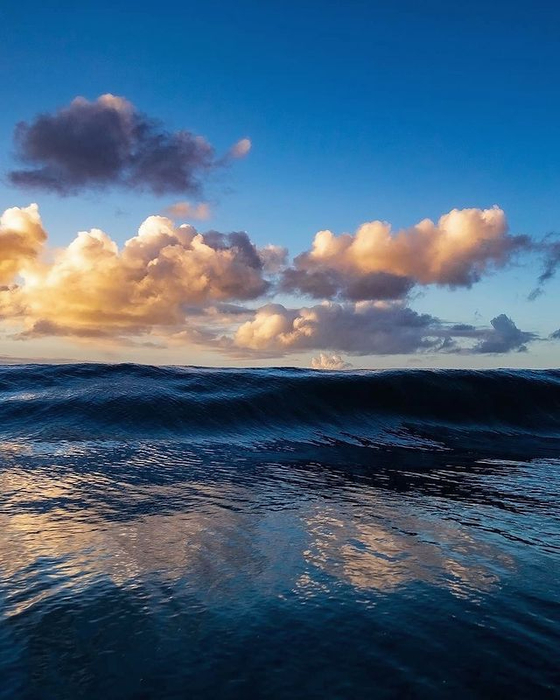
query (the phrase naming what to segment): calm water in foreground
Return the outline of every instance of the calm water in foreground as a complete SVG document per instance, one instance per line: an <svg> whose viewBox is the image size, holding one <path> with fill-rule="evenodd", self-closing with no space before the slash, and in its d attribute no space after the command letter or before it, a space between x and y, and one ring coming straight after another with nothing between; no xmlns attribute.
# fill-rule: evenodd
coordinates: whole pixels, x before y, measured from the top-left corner
<svg viewBox="0 0 560 700"><path fill-rule="evenodd" d="M323 374L311 371L160 369L133 366L72 365L0 367L0 698L74 699L79 698L448 698L546 698L560 695L560 372L400 372Z"/></svg>

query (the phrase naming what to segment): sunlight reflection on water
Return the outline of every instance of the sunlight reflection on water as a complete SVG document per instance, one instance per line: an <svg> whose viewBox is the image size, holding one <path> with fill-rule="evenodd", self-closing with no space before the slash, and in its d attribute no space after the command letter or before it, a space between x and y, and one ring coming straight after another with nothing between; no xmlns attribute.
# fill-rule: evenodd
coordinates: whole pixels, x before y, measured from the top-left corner
<svg viewBox="0 0 560 700"><path fill-rule="evenodd" d="M421 456L397 451L384 457L371 448L329 444L326 453L319 445L253 449L213 443L146 439L79 442L10 440L0 444L0 673L5 680L0 697L105 698L181 697L186 690L194 697L365 697L374 686L384 695L406 694L412 687L421 698L473 693L483 697L508 692L511 697L553 692L555 667L550 651L558 637L556 566L560 552L560 515L557 505L559 459L547 458L513 460L441 453Z"/></svg>

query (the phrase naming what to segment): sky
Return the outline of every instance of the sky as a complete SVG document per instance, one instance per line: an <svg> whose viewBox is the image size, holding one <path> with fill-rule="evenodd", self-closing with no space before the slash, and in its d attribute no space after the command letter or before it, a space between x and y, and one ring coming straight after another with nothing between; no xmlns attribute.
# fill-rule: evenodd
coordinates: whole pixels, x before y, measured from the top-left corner
<svg viewBox="0 0 560 700"><path fill-rule="evenodd" d="M168 364L313 366L318 368L419 366L434 367L558 366L560 342L550 337L560 328L559 293L560 149L559 6L552 2L378 2L374 1L167 2L157 13L152 2L5 2L0 10L0 84L4 98L0 118L0 211L8 210L0 226L0 356L4 359L128 361Z"/></svg>

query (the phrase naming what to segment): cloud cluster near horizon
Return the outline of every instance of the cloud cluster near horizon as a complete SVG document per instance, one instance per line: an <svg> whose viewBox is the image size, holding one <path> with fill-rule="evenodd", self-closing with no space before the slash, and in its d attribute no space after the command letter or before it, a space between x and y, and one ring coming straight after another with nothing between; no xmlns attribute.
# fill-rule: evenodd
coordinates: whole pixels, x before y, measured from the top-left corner
<svg viewBox="0 0 560 700"><path fill-rule="evenodd" d="M198 344L235 357L280 357L293 353L319 351L317 366L338 366L339 352L354 355L388 355L424 352L490 354L524 350L537 336L519 329L505 314L493 318L491 328L446 322L430 314L420 314L409 307L406 293L414 286L433 284L469 286L486 274L512 260L515 253L528 245L524 237L509 235L504 214L499 208L454 210L434 224L426 220L411 229L393 233L389 225L378 222L364 224L354 236L319 232L311 249L288 264L286 249L273 245L257 247L245 232L200 232L188 224L178 225L165 216L150 216L121 248L99 228L80 233L65 249L49 250L44 246L47 239L36 205L6 210L0 224L0 317L13 336L21 339L51 336L108 343ZM293 308L274 302L275 295L286 290L287 281L296 271L311 278L317 272L337 281L335 287L306 289L299 285L292 289L322 298L320 303Z"/></svg>
<svg viewBox="0 0 560 700"><path fill-rule="evenodd" d="M350 369L352 365L344 360L340 354L330 354L322 352L317 356L312 358L311 363L312 369L323 370L338 371L346 369Z"/></svg>
<svg viewBox="0 0 560 700"><path fill-rule="evenodd" d="M74 194L89 188L98 189L116 185L161 195L170 194L197 194L200 190L202 177L231 160L244 157L251 148L251 141L245 137L233 145L224 157L216 158L214 149L206 139L187 130L169 131L158 120L141 113L131 102L121 97L105 93L92 102L78 96L67 106L51 114L39 114L31 123L21 122L16 126L15 135L16 156L25 167L11 171L8 176L11 182L17 186L54 192L64 195Z"/></svg>
<svg viewBox="0 0 560 700"><path fill-rule="evenodd" d="M254 317L241 324L232 338L222 338L222 347L242 358L252 354L263 357L277 357L300 351L315 350L334 350L352 355L394 355L427 352L490 354L527 351L526 344L538 338L535 334L519 330L514 322L504 314L492 319L490 328L459 324L448 324L429 314L419 314L401 301L363 301L352 303L339 303L327 301L313 306L296 309L287 308L279 304L268 304L256 310ZM471 341L466 346L462 341Z"/></svg>

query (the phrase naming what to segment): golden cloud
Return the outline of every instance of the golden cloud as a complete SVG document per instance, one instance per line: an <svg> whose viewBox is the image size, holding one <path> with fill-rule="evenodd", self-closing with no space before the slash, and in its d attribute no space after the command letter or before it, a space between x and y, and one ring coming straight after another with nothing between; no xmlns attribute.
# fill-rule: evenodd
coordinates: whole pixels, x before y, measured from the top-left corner
<svg viewBox="0 0 560 700"><path fill-rule="evenodd" d="M26 208L15 207L6 210L0 218L0 284L7 284L13 281L15 277L24 271L37 257L47 237L42 225L37 205L32 204Z"/></svg>
<svg viewBox="0 0 560 700"><path fill-rule="evenodd" d="M252 299L261 296L270 286L263 272L271 253L266 251L261 259L258 250L245 233L220 234L215 232L199 233L190 225L175 226L168 218L157 216L149 217L140 227L137 235L127 240L122 249L105 233L98 229L79 233L67 247L55 252L52 262L47 264L37 259L37 253L45 236L36 205L26 208L8 210L2 219L2 234L8 243L2 247L0 267L7 282L19 272L24 282L2 292L0 310L4 316L24 318L26 326L25 335L69 335L89 337L139 334L154 327L182 325L189 305L201 306L223 301Z"/></svg>
<svg viewBox="0 0 560 700"><path fill-rule="evenodd" d="M298 290L311 296L331 298L336 295L355 300L376 298L380 299L403 298L414 284L429 285L470 286L493 268L505 265L514 253L530 245L527 236L513 236L508 233L507 220L502 209L494 207L490 209L454 209L440 218L436 224L427 218L410 228L394 232L390 224L380 221L365 223L353 234L334 235L329 229L316 233L311 250L295 258L294 266L285 275L284 285L286 289Z"/></svg>
<svg viewBox="0 0 560 700"><path fill-rule="evenodd" d="M314 367L341 366L337 353L389 355L425 351L499 353L524 350L537 336L517 328L513 321L503 314L493 319L491 329L447 324L428 314L419 314L409 307L403 297L410 284L469 284L494 266L504 264L526 239L509 235L504 214L499 208L455 210L441 217L437 225L426 220L411 229L393 234L389 225L378 222L363 225L354 236L347 234L337 237L327 230L317 234L311 250L296 258L294 270L304 276L327 270L330 282L344 283L338 290L370 290L366 300L340 303L326 300L312 306L291 308L272 302L253 309L237 304L271 295L280 276L286 275L287 250L274 244L258 248L243 231L224 234L212 230L202 233L189 224L175 225L169 218L151 215L121 247L99 228L79 233L67 247L42 254L46 237L37 206L8 209L0 219L0 318L16 327L16 338L49 336L134 342L151 333L159 343L195 343L237 356L280 357L291 352L328 351L336 355L316 358ZM400 287L394 280L416 280ZM316 292L323 278L316 278Z"/></svg>

